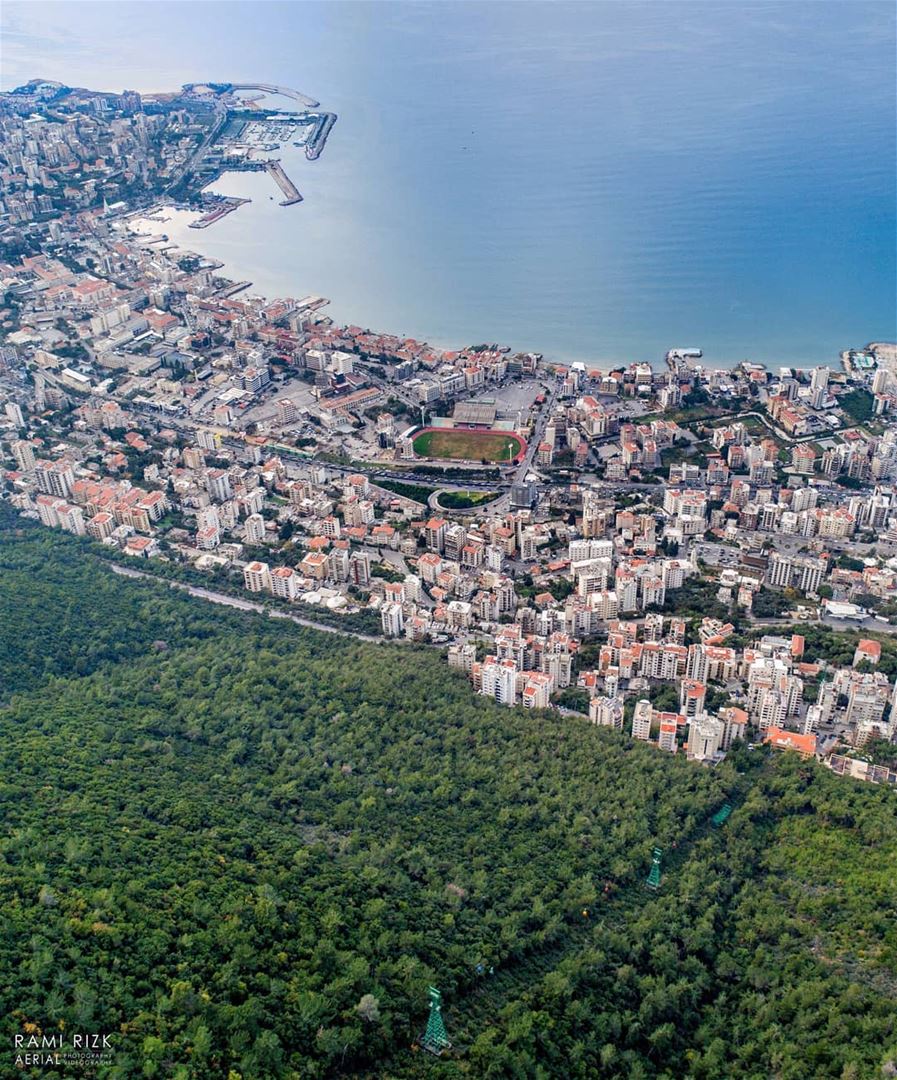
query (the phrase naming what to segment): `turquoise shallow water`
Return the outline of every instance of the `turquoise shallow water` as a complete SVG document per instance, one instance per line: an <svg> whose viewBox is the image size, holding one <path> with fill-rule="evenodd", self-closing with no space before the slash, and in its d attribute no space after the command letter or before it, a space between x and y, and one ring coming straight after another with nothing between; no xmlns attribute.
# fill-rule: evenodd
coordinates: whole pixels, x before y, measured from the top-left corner
<svg viewBox="0 0 897 1080"><path fill-rule="evenodd" d="M283 155L305 203L281 210L265 175L227 177L222 189L251 196L254 202L189 241L268 293L328 295L334 317L451 345L492 339L563 358L599 361L659 360L669 346L701 346L709 363L836 364L839 349L895 336L895 287L895 17L890 3L718 4L271 4L5 4L3 88L37 75L106 88L159 89L204 78L292 85L314 96L341 117L319 162Z"/></svg>

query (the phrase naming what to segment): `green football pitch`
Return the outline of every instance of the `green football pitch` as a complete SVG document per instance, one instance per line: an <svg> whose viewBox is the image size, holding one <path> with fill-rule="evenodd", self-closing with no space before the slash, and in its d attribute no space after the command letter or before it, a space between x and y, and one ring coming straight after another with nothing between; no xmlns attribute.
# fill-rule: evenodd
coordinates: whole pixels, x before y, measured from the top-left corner
<svg viewBox="0 0 897 1080"><path fill-rule="evenodd" d="M518 437L500 432L459 429L427 429L413 439L413 449L418 456L431 458L497 462L511 463L524 448L524 444Z"/></svg>

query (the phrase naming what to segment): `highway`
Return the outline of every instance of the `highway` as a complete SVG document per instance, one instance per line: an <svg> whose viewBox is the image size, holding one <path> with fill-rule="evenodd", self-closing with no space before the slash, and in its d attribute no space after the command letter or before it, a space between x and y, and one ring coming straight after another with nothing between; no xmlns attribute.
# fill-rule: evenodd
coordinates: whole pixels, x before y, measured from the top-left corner
<svg viewBox="0 0 897 1080"><path fill-rule="evenodd" d="M457 479L435 472L416 472L412 461L407 468L387 468L376 462L359 461L343 464L304 455L297 450L295 457L279 450L273 452L282 453L288 474L295 477L314 465L344 475L362 472L374 482L396 481L433 488L454 491L468 490L499 493L499 497L475 512L489 517L503 515L510 507L509 493L512 484L527 477L543 437L558 390L556 385L548 391L539 412L523 461L512 470L505 467L498 478L476 477L491 468L463 462L446 462L445 469L463 468L469 478ZM119 401L123 408L150 415L160 424L193 434L200 427L216 426L207 419L198 419L195 414L202 411L217 394L217 388L209 388L191 405L191 416L166 416L153 409L125 399ZM638 492L661 492L667 484L601 480L582 474L579 480L592 488L613 495ZM772 534L770 538L776 546L787 550L789 542L806 543L803 539ZM238 453L245 448L242 442L222 432L224 446ZM845 502L856 493L849 491L827 493L834 502ZM397 385L383 383L383 389L403 400L408 398ZM256 408L266 410L255 418L277 413L273 399L267 407L261 402ZM708 488L706 481L690 481L685 487L699 490ZM539 489L544 491L558 485L540 482ZM48 372L44 372L51 383L58 381ZM852 541L844 545L849 549L858 546ZM433 462L427 462L428 469L438 468ZM613 441L613 435L599 441ZM108 395L111 400L117 400L115 393ZM890 551L897 551L897 545L889 546Z"/></svg>
<svg viewBox="0 0 897 1080"><path fill-rule="evenodd" d="M535 436L528 448L526 459L511 474L495 479L454 479L433 473L423 473L385 468L374 463L362 462L340 463L301 454L297 449L297 460L283 454L288 474L295 476L297 470L317 466L332 472L343 474L363 473L373 482L389 480L448 490L508 491L518 475L525 476L539 443ZM197 429L216 425L189 417L163 416L154 410L142 407L133 401L122 400L124 408L150 415L165 427L192 433ZM660 491L663 485L622 481L596 480L588 482L590 486L611 492ZM463 468L471 474L485 471L484 467L457 462L447 463L446 468ZM237 440L224 438L223 444L236 452L243 449L243 444ZM546 412L537 423L536 430L541 438L548 420ZM691 483L688 487L699 488L706 485ZM547 488L555 485L540 485ZM428 467L435 467L431 462Z"/></svg>
<svg viewBox="0 0 897 1080"><path fill-rule="evenodd" d="M528 472L547 425L552 397L544 403L524 460L510 473L505 469L502 476L492 479L475 479L476 473L483 473L496 465L484 467L462 462L447 462L445 468L463 468L471 478L455 479L435 473L414 472L412 467L407 471L396 468L385 468L373 462L339 463L296 452L296 458L282 454L288 474L295 477L298 470L318 466L334 473L344 474L363 473L373 482L389 480L447 490L469 490L509 492L511 485ZM149 416L162 426L195 435L196 429L218 427L209 419L198 419L194 416L170 416L134 401L117 397L114 393L108 395L109 400L118 401L124 409ZM588 481L589 486L612 494L617 493L661 491L664 485L595 479ZM240 440L224 436L221 443L227 448L239 453L245 447ZM501 510L501 504L497 499L482 509L496 512ZM210 388L198 401L205 402L214 397L217 391ZM692 482L687 487L697 489L707 487L706 483ZM66 389L50 372L44 372L49 380ZM558 485L539 484L542 491ZM202 406L195 403L192 408L198 411ZM427 462L428 468L436 468L433 462ZM268 453L281 453L268 447Z"/></svg>
<svg viewBox="0 0 897 1080"><path fill-rule="evenodd" d="M475 489L493 491L508 485L500 480L487 481L471 480L456 481L443 479L438 476L365 467L364 463L340 464L311 457L301 463L285 458L288 475L291 468L307 469L315 466L344 475L362 473L373 483L386 480L397 481L434 488L453 490L462 490Z"/></svg>

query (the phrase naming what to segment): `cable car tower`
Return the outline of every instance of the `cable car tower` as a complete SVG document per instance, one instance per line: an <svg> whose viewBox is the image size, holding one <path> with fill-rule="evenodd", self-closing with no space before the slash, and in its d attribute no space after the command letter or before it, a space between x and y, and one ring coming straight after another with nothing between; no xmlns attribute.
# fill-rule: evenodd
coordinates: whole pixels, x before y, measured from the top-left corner
<svg viewBox="0 0 897 1080"><path fill-rule="evenodd" d="M652 854L652 865L646 883L647 887L656 890L660 887L661 881L661 860L663 852L661 848L654 846Z"/></svg>
<svg viewBox="0 0 897 1080"><path fill-rule="evenodd" d="M441 1012L441 992L431 985L428 989L430 1001L430 1011L426 1030L420 1040L421 1048L436 1056L440 1055L452 1045L448 1038Z"/></svg>

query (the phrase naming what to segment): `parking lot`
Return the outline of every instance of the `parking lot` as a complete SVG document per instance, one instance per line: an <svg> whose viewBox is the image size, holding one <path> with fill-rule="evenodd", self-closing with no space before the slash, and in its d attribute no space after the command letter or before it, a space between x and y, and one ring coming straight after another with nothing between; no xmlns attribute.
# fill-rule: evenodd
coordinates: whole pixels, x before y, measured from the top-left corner
<svg viewBox="0 0 897 1080"><path fill-rule="evenodd" d="M740 550L724 545L701 541L694 544L694 550L697 558L712 566L731 567L738 567L740 563Z"/></svg>
<svg viewBox="0 0 897 1080"><path fill-rule="evenodd" d="M515 414L519 411L526 413L532 406L537 396L544 392L542 380L534 378L528 378L521 380L506 380L504 384L490 387L470 396L468 400L480 402L485 401L494 401L499 415Z"/></svg>

